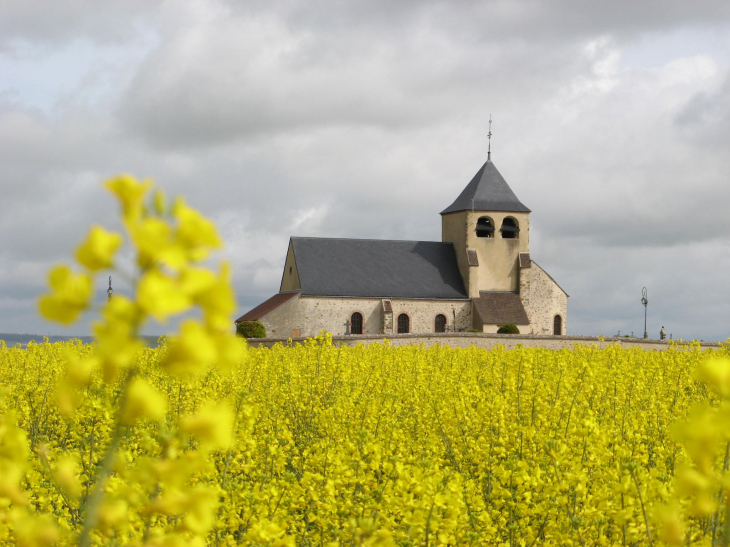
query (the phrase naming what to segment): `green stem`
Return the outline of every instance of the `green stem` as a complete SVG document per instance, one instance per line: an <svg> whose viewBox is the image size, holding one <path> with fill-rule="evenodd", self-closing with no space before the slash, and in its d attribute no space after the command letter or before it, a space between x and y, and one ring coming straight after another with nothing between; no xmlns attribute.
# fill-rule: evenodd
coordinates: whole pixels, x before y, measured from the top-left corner
<svg viewBox="0 0 730 547"><path fill-rule="evenodd" d="M111 440L108 446L92 492L89 497L86 507L86 511L82 531L79 540L79 547L89 547L91 544L91 538L90 534L97 524L101 503L105 494L106 483L111 474L114 461L121 437L122 426L117 423Z"/></svg>
<svg viewBox="0 0 730 547"><path fill-rule="evenodd" d="M652 538L647 516L645 509L643 500L637 478L635 474L634 469L629 469L633 480L636 487L639 499L644 520L647 534L648 538L649 546L652 547Z"/></svg>
<svg viewBox="0 0 730 547"><path fill-rule="evenodd" d="M106 484L113 470L114 461L122 436L123 424L122 426L121 412L125 405L127 386L136 373L136 368L131 368L127 373L122 383L122 394L114 430L111 439L107 448L92 491L87 501L83 525L79 541L79 547L89 547L91 543L91 532L95 527L98 521L100 508L105 494Z"/></svg>

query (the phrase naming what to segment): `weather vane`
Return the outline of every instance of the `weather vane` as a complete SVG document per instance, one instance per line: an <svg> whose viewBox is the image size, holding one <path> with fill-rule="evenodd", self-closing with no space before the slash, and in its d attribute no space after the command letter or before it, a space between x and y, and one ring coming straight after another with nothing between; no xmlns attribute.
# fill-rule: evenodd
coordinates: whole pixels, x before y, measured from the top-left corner
<svg viewBox="0 0 730 547"><path fill-rule="evenodd" d="M109 301L111 300L113 293L112 282L112 278L113 277L109 276L109 287L107 292Z"/></svg>
<svg viewBox="0 0 730 547"><path fill-rule="evenodd" d="M491 160L491 141L492 131L491 133L492 120L491 113L490 115L489 122L488 143L488 161Z"/></svg>

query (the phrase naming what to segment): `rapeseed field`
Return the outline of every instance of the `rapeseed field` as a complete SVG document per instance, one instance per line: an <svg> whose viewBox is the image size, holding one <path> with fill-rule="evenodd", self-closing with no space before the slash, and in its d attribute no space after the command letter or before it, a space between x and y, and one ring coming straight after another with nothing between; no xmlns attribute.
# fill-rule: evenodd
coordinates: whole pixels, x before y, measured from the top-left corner
<svg viewBox="0 0 730 547"><path fill-rule="evenodd" d="M369 346L337 347L326 333L298 347L251 348L232 335L231 316L235 307L227 264L213 272L202 265L221 243L214 226L180 199L168 204L159 191L146 201L151 185L123 175L106 183L121 204L122 216L135 259L135 272L125 272L134 296L116 296L96 310L91 300L94 275L107 270L120 271L116 259L125 237L94 226L76 252L77 267L57 266L49 276L50 291L38 301L43 316L70 325L83 313L98 313L92 346L79 343L30 344L27 348L0 346L0 544L25 546L78 545L194 546L203 545L305 546L574 545L727 545L730 538L730 346L704 353L697 344L676 345L662 352L579 346L569 350ZM196 309L200 319L189 319L157 349L144 348L137 336L147 321L160 321Z"/></svg>

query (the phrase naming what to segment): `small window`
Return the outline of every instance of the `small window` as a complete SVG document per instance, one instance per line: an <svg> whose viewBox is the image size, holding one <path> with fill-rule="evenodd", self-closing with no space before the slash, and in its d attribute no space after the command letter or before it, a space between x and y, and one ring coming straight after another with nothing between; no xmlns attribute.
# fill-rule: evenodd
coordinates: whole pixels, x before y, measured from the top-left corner
<svg viewBox="0 0 730 547"><path fill-rule="evenodd" d="M477 237L486 238L493 238L495 230L493 220L487 217L482 217L477 220L476 233Z"/></svg>
<svg viewBox="0 0 730 547"><path fill-rule="evenodd" d="M290 266L289 269L289 273L291 276L292 272L292 266Z"/></svg>
<svg viewBox="0 0 730 547"><path fill-rule="evenodd" d="M436 316L435 321L435 332L438 333L445 333L446 331L446 319L445 315L441 314L440 314Z"/></svg>
<svg viewBox="0 0 730 547"><path fill-rule="evenodd" d="M351 324L350 331L351 329L351 334L355 335L359 335L363 334L363 318L362 313L356 312L352 314L350 322Z"/></svg>
<svg viewBox="0 0 730 547"><path fill-rule="evenodd" d="M559 314L554 317L554 335L561 335L563 334L562 329L562 318Z"/></svg>
<svg viewBox="0 0 730 547"><path fill-rule="evenodd" d="M409 315L403 313L398 316L398 334L404 334L410 332L410 324Z"/></svg>
<svg viewBox="0 0 730 547"><path fill-rule="evenodd" d="M503 220L502 225L500 229L502 238L514 239L518 239L519 231L520 231L517 222L514 218L508 217Z"/></svg>

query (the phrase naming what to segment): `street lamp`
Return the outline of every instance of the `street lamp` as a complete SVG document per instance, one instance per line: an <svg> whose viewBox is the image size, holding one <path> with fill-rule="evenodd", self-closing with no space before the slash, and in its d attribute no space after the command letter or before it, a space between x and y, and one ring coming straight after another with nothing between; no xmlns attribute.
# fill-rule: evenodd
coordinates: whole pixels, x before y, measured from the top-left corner
<svg viewBox="0 0 730 547"><path fill-rule="evenodd" d="M648 304L647 291L646 287L642 287L642 297L641 302L645 308L645 322L644 339L648 339L647 324L647 308Z"/></svg>

